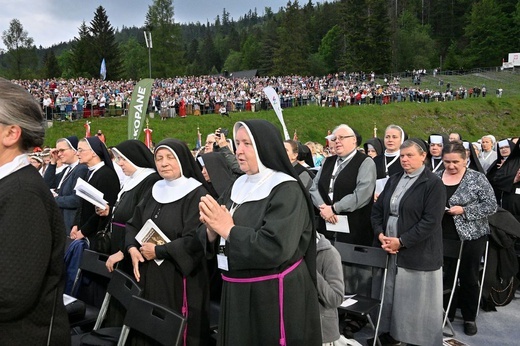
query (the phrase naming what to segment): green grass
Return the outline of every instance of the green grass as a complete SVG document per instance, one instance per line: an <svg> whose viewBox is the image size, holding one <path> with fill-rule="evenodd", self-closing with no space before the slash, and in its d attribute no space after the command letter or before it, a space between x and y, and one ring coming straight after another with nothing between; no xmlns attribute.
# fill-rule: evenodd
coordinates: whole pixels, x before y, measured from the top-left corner
<svg viewBox="0 0 520 346"><path fill-rule="evenodd" d="M448 80L454 88L461 84L467 87L486 85L489 96L448 102L416 103L405 102L381 106L372 105L337 108L325 108L314 106L297 107L284 109L284 116L290 137L296 129L301 142L310 140L325 143L324 136L337 125L344 123L354 128L366 139L373 136L374 124L377 128L377 136L382 138L385 127L391 124L398 124L411 136L425 138L432 133L460 132L466 140L476 140L485 134L492 133L497 139L520 135L520 79L518 75L508 72L457 76L441 76L446 84ZM185 141L189 147L195 147L198 126L204 143L206 135L219 127L231 129L235 121L256 118L265 119L277 125L281 131L281 126L273 110L253 113L249 112L232 113L230 119L216 114L168 119L162 122L157 115L148 121L153 133L153 139L157 144L162 138L172 137ZM127 139L127 117L107 118L90 118L92 135L100 128L105 134L109 147ZM45 144L53 146L56 139L74 134L81 138L85 135L84 123L86 119L73 122L55 122L47 131ZM438 83L438 79L428 75L422 79L421 89L434 88ZM504 96L496 99L495 90L500 87L504 89ZM408 81L401 79L401 85L408 85ZM142 132L140 139L145 138Z"/></svg>

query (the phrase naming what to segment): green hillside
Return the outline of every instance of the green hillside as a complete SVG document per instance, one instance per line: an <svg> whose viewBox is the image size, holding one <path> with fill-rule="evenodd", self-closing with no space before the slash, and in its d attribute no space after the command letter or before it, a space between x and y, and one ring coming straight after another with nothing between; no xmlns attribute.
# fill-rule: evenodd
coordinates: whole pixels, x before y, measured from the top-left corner
<svg viewBox="0 0 520 346"><path fill-rule="evenodd" d="M284 109L284 118L291 137L296 129L301 142L310 140L324 142L323 137L338 124L345 123L356 129L365 139L373 136L374 124L377 128L377 136L382 137L385 126L394 123L400 125L409 135L425 138L431 133L440 133L459 132L466 140L475 140L488 133L495 134L496 139L520 135L520 78L518 74L507 72L456 76L442 76L445 86L448 82L455 88L462 85L468 88L485 84L488 90L488 97L444 102L418 103L404 102L381 106L377 105L353 106L338 108L325 108L314 106L297 107ZM191 147L195 146L198 126L205 141L205 135L219 127L231 129L234 123L239 120L257 118L269 120L281 128L275 113L272 111L232 113L230 119L216 114L168 119L162 122L157 115L148 121L153 133L153 140L157 143L161 138L172 137L183 140ZM127 117L90 118L92 135L99 129L105 133L108 145L115 145L127 138ZM58 138L74 134L82 138L85 133L84 125L86 119L73 122L56 122L47 130L46 145L53 145ZM438 78L423 77L421 88L426 89L438 88ZM497 98L494 91L501 87L504 91L503 98ZM401 80L401 85L408 85L409 81Z"/></svg>

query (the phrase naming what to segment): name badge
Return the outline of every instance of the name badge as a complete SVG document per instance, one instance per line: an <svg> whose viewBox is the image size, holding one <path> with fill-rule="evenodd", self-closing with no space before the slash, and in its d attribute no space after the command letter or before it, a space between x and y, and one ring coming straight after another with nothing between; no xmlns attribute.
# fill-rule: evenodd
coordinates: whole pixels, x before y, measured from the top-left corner
<svg viewBox="0 0 520 346"><path fill-rule="evenodd" d="M221 237L220 239L217 257L217 260L218 268L222 270L228 271L228 259L224 252L225 246L225 239Z"/></svg>
<svg viewBox="0 0 520 346"><path fill-rule="evenodd" d="M520 188L516 188L515 193L515 194L520 195Z"/></svg>
<svg viewBox="0 0 520 346"><path fill-rule="evenodd" d="M228 271L228 259L226 255L222 254L218 254L217 257L218 268L225 271Z"/></svg>

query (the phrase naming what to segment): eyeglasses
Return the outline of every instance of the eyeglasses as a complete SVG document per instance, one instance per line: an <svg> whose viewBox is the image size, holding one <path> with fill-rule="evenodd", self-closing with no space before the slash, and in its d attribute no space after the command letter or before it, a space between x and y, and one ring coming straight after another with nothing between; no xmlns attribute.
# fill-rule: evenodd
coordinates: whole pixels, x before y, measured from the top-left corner
<svg viewBox="0 0 520 346"><path fill-rule="evenodd" d="M430 147L438 146L439 147L443 147L443 144L441 143L430 143Z"/></svg>
<svg viewBox="0 0 520 346"><path fill-rule="evenodd" d="M214 141L206 141L205 145L206 144L212 144L217 142Z"/></svg>
<svg viewBox="0 0 520 346"><path fill-rule="evenodd" d="M347 138L354 137L356 136L352 135L348 135L346 136L337 135L339 136L335 136L331 138L331 141L335 141L339 140L341 141Z"/></svg>
<svg viewBox="0 0 520 346"><path fill-rule="evenodd" d="M60 149L57 149L58 154L59 153L62 153L68 150L71 150L71 148L62 149L64 148Z"/></svg>
<svg viewBox="0 0 520 346"><path fill-rule="evenodd" d="M78 148L77 152L80 153L81 153L88 150L93 150L89 148L86 149Z"/></svg>

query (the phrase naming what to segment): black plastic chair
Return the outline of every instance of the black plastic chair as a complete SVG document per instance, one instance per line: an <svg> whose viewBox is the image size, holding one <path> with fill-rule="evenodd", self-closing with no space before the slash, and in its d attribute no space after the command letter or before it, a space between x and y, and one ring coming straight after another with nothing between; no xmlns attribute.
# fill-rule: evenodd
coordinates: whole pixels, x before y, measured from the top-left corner
<svg viewBox="0 0 520 346"><path fill-rule="evenodd" d="M123 346L126 342L131 329L135 330L141 333L159 343L166 346L176 346L181 344L186 320L183 316L175 312L170 309L142 298L134 296L130 305L130 307L125 316L124 325L121 331L118 346Z"/></svg>
<svg viewBox="0 0 520 346"><path fill-rule="evenodd" d="M340 310L366 318L373 329L375 333L374 340L374 344L381 345L378 335L378 331L382 309L384 302L384 289L386 284L388 260L388 253L381 248L364 246L339 242L335 242L334 245L340 254L342 262L355 265L366 266L383 270L380 298L378 299L373 298L358 294L353 297L357 302L347 307L339 307ZM375 326L370 315L376 309L378 310L377 315L377 321ZM349 292L354 294L357 292Z"/></svg>
<svg viewBox="0 0 520 346"><path fill-rule="evenodd" d="M117 268L113 273L112 279L110 280L105 297L94 327L91 332L79 335L74 335L72 338L72 345L116 345L121 333L122 327L116 327L100 328L105 318L112 298L116 299L128 311L131 303L134 296L141 296L143 291L132 278Z"/></svg>
<svg viewBox="0 0 520 346"><path fill-rule="evenodd" d="M110 273L106 267L106 260L108 259L108 255L85 249L83 251L78 271L72 288L72 292L76 292L82 276L82 271L88 272L109 279L112 277L112 273ZM92 326L96 321L100 312L99 308L86 304L85 305L85 313L83 317L69 318L70 326L72 328L90 326L88 329L92 329Z"/></svg>
<svg viewBox="0 0 520 346"><path fill-rule="evenodd" d="M453 299L455 291L457 286L459 270L463 247L463 241L447 239L443 239L443 255L444 257L457 260L456 263L455 272L454 276L453 283L450 287L443 287L443 296L449 295L449 298L447 306L444 312L443 329L447 324L452 333L450 334L444 333L448 336L455 336L455 332L451 323L448 318L448 316Z"/></svg>

